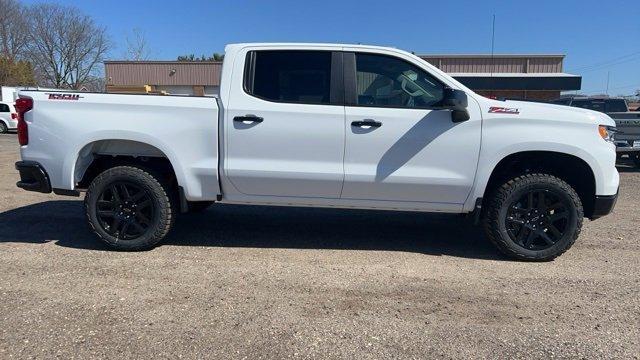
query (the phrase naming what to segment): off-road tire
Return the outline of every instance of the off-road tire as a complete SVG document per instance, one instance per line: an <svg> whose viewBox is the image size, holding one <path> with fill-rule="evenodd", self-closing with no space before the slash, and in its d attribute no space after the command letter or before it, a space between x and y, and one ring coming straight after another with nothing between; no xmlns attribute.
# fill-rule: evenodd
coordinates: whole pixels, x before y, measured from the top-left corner
<svg viewBox="0 0 640 360"><path fill-rule="evenodd" d="M580 233L584 214L582 203L576 191L564 181L554 176L540 173L532 173L519 176L511 179L495 189L487 199L483 217L483 226L487 237L501 252L510 257L521 260L530 261L550 261L564 253L574 244ZM516 243L509 235L507 231L506 219L508 209L515 200L533 190L551 191L556 195L562 197L566 204L569 216L563 236L554 244L547 249L539 250L530 250Z"/></svg>
<svg viewBox="0 0 640 360"><path fill-rule="evenodd" d="M91 183L86 194L84 204L89 225L93 232L103 241L116 250L131 251L147 250L152 248L162 241L169 232L174 222L175 207L168 187L160 181L161 177L153 175L150 170L131 166L119 166L108 169L97 176ZM134 184L147 192L154 208L153 216L146 231L137 238L124 240L110 234L103 227L98 219L97 213L98 207L97 203L100 196L107 188L117 182L126 182Z"/></svg>

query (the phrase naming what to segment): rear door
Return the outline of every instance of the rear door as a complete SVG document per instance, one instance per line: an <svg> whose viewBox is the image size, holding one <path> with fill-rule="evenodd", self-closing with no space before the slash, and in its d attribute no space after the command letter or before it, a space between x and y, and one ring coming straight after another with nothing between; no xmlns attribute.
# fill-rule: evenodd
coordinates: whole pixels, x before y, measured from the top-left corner
<svg viewBox="0 0 640 360"><path fill-rule="evenodd" d="M239 53L238 59L245 60L234 67L234 71L244 72L243 77L234 75L225 116L226 176L237 191L243 195L312 198L339 198L343 180L343 164L345 135L342 76L342 54L338 51L249 49Z"/></svg>
<svg viewBox="0 0 640 360"><path fill-rule="evenodd" d="M469 105L470 120L460 123L453 123L450 110L434 110L434 106L442 99L445 85L426 71L405 59L381 54L355 52L344 54L346 122L345 178L342 195L346 199L377 200L414 203L432 203L421 207L437 209L449 209L464 203L473 185L480 147L481 131L481 117L478 105L470 98Z"/></svg>

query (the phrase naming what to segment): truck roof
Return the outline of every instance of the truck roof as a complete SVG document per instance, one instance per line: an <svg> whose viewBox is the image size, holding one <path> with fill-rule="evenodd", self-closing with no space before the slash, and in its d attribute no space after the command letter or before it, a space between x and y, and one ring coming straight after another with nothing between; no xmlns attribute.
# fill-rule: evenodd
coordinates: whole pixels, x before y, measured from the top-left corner
<svg viewBox="0 0 640 360"><path fill-rule="evenodd" d="M327 47L353 47L365 49L375 49L386 50L391 49L399 51L405 51L395 47L389 46L368 45L362 44L333 43L285 43L287 42L279 43L274 42L272 43L268 43L236 43L228 44L225 48L240 48L250 46L278 47L320 47L318 48Z"/></svg>
<svg viewBox="0 0 640 360"><path fill-rule="evenodd" d="M603 95L594 95L588 96L580 95L576 95L574 96L567 96L560 98L562 99L583 100L609 100L607 99L616 100L626 100L622 97L611 96Z"/></svg>

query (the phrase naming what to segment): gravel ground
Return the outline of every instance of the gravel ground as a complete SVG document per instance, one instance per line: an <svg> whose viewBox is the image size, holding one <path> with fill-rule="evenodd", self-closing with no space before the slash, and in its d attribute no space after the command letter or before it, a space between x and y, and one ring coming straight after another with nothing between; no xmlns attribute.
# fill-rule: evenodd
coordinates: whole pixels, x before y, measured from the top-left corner
<svg viewBox="0 0 640 360"><path fill-rule="evenodd" d="M570 251L551 263L527 263L510 261L498 255L476 227L458 216L343 210L261 207L215 206L205 213L181 217L165 245L144 253L110 252L88 232L80 199L25 192L14 187L18 176L12 165L19 158L15 134L0 136L0 358L251 358L525 358L638 358L640 354L640 237L639 232L640 172L629 167L620 167L622 179L620 199L613 215L586 224L581 237Z"/></svg>

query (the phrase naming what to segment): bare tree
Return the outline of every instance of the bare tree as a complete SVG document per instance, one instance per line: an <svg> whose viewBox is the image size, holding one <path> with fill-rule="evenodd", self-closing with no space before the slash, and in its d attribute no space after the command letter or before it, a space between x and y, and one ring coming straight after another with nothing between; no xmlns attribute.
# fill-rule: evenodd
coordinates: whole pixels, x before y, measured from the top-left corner
<svg viewBox="0 0 640 360"><path fill-rule="evenodd" d="M89 79L99 77L100 66L110 45L105 28L99 26L88 16L81 13L78 8L47 3L35 5L29 9L30 31L28 50L28 57L33 62L40 85L62 88L81 89Z"/></svg>
<svg viewBox="0 0 640 360"><path fill-rule="evenodd" d="M29 33L29 28L26 19L23 6L17 0L0 0L0 54L6 58L12 61L20 59L24 53L28 41Z"/></svg>
<svg viewBox="0 0 640 360"><path fill-rule="evenodd" d="M124 56L124 60L131 60L135 61L148 60L151 54L151 51L148 45L144 31L138 28L134 28L131 34L126 36L125 40L126 44L126 50Z"/></svg>

